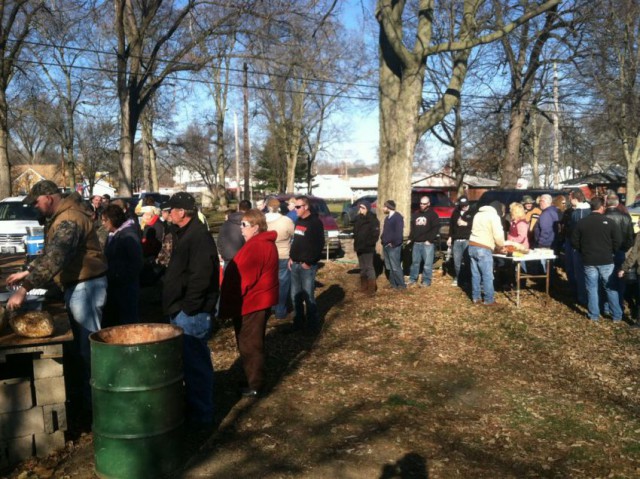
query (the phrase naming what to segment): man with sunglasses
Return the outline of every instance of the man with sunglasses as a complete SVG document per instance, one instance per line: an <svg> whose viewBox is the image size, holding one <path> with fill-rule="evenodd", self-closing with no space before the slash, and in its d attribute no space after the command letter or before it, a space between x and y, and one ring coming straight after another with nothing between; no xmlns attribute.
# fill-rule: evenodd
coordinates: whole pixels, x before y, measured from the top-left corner
<svg viewBox="0 0 640 479"><path fill-rule="evenodd" d="M408 285L410 287L417 285L420 264L424 262L422 273L422 286L427 287L431 285L434 258L435 254L435 243L439 230L439 218L436 212L430 208L430 200L428 196L424 196L420 199L419 210L412 215L408 243L413 243L412 256L412 262L410 270L410 277Z"/></svg>
<svg viewBox="0 0 640 479"><path fill-rule="evenodd" d="M190 193L178 192L171 197L169 201L171 223L175 226L175 244L163 280L163 309L172 324L180 327L184 330L183 343L183 362L188 420L197 425L209 425L213 420L213 383L214 375L210 352L207 342L211 334L212 328L211 316L214 312L219 292L219 267L218 254L214 240L204 225L198 219L196 201Z"/></svg>
<svg viewBox="0 0 640 479"><path fill-rule="evenodd" d="M309 198L305 196L295 196L295 209L298 218L295 225L293 239L290 250L289 268L291 272L291 296L294 307L295 316L292 331L303 329L310 333L318 333L320 325L315 297L315 279L319 261L321 257L325 242L323 225L317 214L311 211ZM306 304L306 322L305 319L305 302Z"/></svg>

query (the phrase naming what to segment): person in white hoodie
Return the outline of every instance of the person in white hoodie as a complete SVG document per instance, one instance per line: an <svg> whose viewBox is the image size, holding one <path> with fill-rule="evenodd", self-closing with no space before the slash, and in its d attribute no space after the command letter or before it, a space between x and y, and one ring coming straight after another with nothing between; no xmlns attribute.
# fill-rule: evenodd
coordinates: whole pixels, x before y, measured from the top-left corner
<svg viewBox="0 0 640 479"><path fill-rule="evenodd" d="M294 223L289 217L285 216L280 213L280 202L275 198L270 198L267 203L268 212L266 214L267 230L277 232L277 238L275 242L278 251L279 279L279 300L274 309L275 319L285 319L287 315L287 302L290 294L291 272L288 267L290 247L294 231Z"/></svg>
<svg viewBox="0 0 640 479"><path fill-rule="evenodd" d="M501 220L504 213L504 207L500 202L494 201L489 205L481 207L474 217L468 246L472 276L472 299L474 303L480 303L482 299L482 292L484 292L484 304L488 306L495 305L494 295L493 254L495 250L502 251L504 247L504 231Z"/></svg>

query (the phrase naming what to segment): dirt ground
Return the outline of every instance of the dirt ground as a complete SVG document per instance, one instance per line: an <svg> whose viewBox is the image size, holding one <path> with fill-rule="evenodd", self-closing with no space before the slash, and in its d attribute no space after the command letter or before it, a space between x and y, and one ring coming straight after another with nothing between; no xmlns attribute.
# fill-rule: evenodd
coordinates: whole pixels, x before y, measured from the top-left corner
<svg viewBox="0 0 640 479"><path fill-rule="evenodd" d="M433 286L399 292L389 289L383 276L379 280L380 289L374 298L362 297L356 290L358 276L355 264L346 259L324 265L318 275L317 297L324 325L316 337L283 334L283 324L271 319L267 333L268 392L259 400L239 399L235 385L241 379L231 324L222 324L211 341L216 377L217 427L204 437L189 436L190 459L178 478L431 478L597 478L640 478L640 409L639 378L640 331L605 319L597 323L586 320L584 311L571 305L563 280L556 281L549 301L537 286L524 292L521 309L516 309L514 291L497 293L498 308L473 305L463 290L450 285L450 278L436 274ZM67 450L48 459L25 462L7 476L13 478L94 478L92 436L87 432L68 441Z"/></svg>

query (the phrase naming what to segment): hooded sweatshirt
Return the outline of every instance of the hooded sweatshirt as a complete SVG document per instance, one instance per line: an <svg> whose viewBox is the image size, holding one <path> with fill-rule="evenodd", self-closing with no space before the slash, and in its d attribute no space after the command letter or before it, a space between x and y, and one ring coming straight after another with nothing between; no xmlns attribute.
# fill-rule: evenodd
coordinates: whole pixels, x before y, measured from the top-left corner
<svg viewBox="0 0 640 479"><path fill-rule="evenodd" d="M484 206L474 215L471 233L469 240L469 245L483 247L487 249L494 250L496 246L500 247L504 246L504 231L502 227L501 219L496 208L493 204Z"/></svg>
<svg viewBox="0 0 640 479"><path fill-rule="evenodd" d="M269 231L275 231L277 234L277 238L275 242L278 252L278 256L280 260L287 259L289 258L290 247L294 231L294 223L290 218L279 213L267 213L266 216L267 227Z"/></svg>

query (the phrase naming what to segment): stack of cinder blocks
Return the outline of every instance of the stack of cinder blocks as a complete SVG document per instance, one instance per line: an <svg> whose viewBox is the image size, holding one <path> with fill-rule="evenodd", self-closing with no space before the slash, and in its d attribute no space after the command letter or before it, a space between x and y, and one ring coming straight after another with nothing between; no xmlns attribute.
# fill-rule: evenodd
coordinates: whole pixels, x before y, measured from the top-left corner
<svg viewBox="0 0 640 479"><path fill-rule="evenodd" d="M66 397L63 370L63 351L62 344L20 346L0 349L0 363L4 379L0 379L0 468L7 467L33 456L43 457L65 446L64 432L67 428L67 422L65 404ZM16 377L7 377L15 373Z"/></svg>

